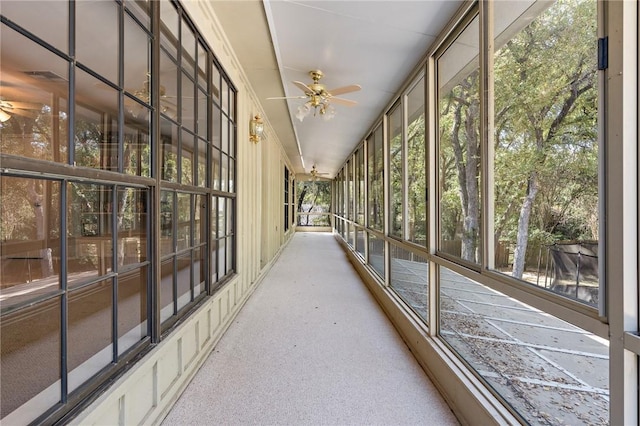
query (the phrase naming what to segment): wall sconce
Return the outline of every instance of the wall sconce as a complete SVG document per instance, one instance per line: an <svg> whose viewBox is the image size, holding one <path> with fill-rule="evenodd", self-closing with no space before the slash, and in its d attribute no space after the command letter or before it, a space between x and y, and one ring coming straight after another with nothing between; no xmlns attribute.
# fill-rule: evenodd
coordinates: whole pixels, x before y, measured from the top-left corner
<svg viewBox="0 0 640 426"><path fill-rule="evenodd" d="M251 142L257 143L261 140L264 130L264 124L260 115L256 114L250 121L250 125L249 129L250 139Z"/></svg>

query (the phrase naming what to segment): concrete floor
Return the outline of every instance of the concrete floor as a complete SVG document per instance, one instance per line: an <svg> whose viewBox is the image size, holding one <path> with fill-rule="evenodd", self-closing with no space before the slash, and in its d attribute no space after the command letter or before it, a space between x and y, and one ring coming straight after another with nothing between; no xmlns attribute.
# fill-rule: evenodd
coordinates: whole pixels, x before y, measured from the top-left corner
<svg viewBox="0 0 640 426"><path fill-rule="evenodd" d="M326 233L298 233L293 238L164 421L163 426L216 424L235 425L458 425L456 419L349 263L334 237Z"/></svg>

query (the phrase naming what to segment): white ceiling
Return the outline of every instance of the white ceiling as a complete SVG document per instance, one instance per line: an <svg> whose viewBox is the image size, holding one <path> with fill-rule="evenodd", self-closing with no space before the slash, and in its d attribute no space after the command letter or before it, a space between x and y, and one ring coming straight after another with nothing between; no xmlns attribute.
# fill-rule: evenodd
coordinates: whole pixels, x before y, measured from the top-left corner
<svg viewBox="0 0 640 426"><path fill-rule="evenodd" d="M347 157L365 136L387 106L462 2L458 0L399 1L395 0L371 1L348 0L342 1L293 1L289 0L241 1L214 0L212 5L260 101L268 120L280 139L298 174L308 173L315 163L319 172L327 173L326 177L333 177ZM311 82L308 71L321 69L325 76L321 82L328 89L354 84L360 84L363 90L339 96L359 102L355 107L335 105L336 115L330 122L310 115L301 122L294 117L298 106L305 101L300 99L278 100L267 100L268 97L298 96L302 93L291 81Z"/></svg>

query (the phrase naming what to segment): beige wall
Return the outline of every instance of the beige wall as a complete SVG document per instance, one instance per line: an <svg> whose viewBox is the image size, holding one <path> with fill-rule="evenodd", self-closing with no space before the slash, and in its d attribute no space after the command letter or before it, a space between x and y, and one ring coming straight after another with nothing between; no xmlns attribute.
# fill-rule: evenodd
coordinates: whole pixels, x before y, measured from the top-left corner
<svg viewBox="0 0 640 426"><path fill-rule="evenodd" d="M237 187L236 258L236 276L220 288L214 296L208 299L188 318L119 379L103 394L73 420L72 424L92 425L103 424L157 424L162 420L209 354L291 236L293 232L283 233L283 170L290 162L263 112L259 108L259 102L223 33L208 2L189 2L184 6L238 90L237 107ZM250 143L248 134L249 118L260 112L265 120L265 138L258 144Z"/></svg>

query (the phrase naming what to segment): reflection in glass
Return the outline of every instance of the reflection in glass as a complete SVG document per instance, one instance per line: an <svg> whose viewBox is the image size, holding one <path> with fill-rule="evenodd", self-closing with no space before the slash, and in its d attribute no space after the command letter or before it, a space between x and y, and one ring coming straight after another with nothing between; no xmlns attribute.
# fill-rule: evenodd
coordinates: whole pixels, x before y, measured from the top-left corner
<svg viewBox="0 0 640 426"><path fill-rule="evenodd" d="M60 349L61 345L60 298L55 298L3 316L0 322L0 368L2 372L2 386L0 386L0 416L4 424L27 424L42 413L29 407L18 408L29 401L40 406L49 407L61 400L60 373Z"/></svg>
<svg viewBox="0 0 640 426"><path fill-rule="evenodd" d="M514 409L530 424L607 424L609 417L609 351L608 342L552 316L535 309L447 269L440 267L440 297L441 337Z"/></svg>
<svg viewBox="0 0 640 426"><path fill-rule="evenodd" d="M198 76L197 80L199 86L206 90L207 86L207 72L208 54L207 50L203 44L199 39L197 44L198 54L197 52L198 60Z"/></svg>
<svg viewBox="0 0 640 426"><path fill-rule="evenodd" d="M118 39L118 20L119 8L117 3L104 1L92 2L81 1L75 4L76 17L75 22L76 39L75 48L75 54L78 61L114 83L118 83Z"/></svg>
<svg viewBox="0 0 640 426"><path fill-rule="evenodd" d="M369 242L368 264L372 266L382 280L386 279L385 278L385 262L384 260L385 244L384 240L375 236L375 235L370 233L368 238Z"/></svg>
<svg viewBox="0 0 640 426"><path fill-rule="evenodd" d="M160 302L161 310L160 317L162 323L174 314L174 283L175 257L169 258L171 259L163 260L161 264Z"/></svg>
<svg viewBox="0 0 640 426"><path fill-rule="evenodd" d="M147 328L147 297L148 267L145 266L128 272L118 277L118 351L119 355L123 354L141 340L148 335Z"/></svg>
<svg viewBox="0 0 640 426"><path fill-rule="evenodd" d="M117 203L118 207L117 217L118 231L118 267L131 264L140 263L147 260L147 203L146 190L131 188L119 188L117 193L118 197Z"/></svg>
<svg viewBox="0 0 640 426"><path fill-rule="evenodd" d="M440 250L469 262L480 262L480 142L479 133L480 119L478 47L478 18L476 17L437 60L438 73L439 137L439 161Z"/></svg>
<svg viewBox="0 0 640 426"><path fill-rule="evenodd" d="M187 71L190 76L194 76L194 72L196 65L196 38L188 23L183 18L181 27L182 31L182 41L181 39L182 53L181 57L183 68Z"/></svg>
<svg viewBox="0 0 640 426"><path fill-rule="evenodd" d="M191 195L184 193L177 193L178 197L177 234L176 232L177 240L176 244L178 252L191 246L191 219L193 207L191 201Z"/></svg>
<svg viewBox="0 0 640 426"><path fill-rule="evenodd" d="M196 103L196 94L194 81L183 71L181 79L182 83L181 104L181 113L180 117L182 125L187 129L195 133L196 111L195 107Z"/></svg>
<svg viewBox="0 0 640 426"><path fill-rule="evenodd" d="M192 283L192 269L193 265L191 257L191 251L177 257L177 268L178 266L177 275L177 309L179 310L188 304L192 299L191 285Z"/></svg>
<svg viewBox="0 0 640 426"><path fill-rule="evenodd" d="M221 155L219 149L212 149L212 158L210 166L212 171L210 171L213 181L213 190L220 190L220 167Z"/></svg>
<svg viewBox="0 0 640 426"><path fill-rule="evenodd" d="M384 193L383 176L384 162L383 141L382 126L380 125L373 133L368 141L369 163L368 162L369 172L369 226L373 229L377 230L381 232L385 229L383 228L384 210Z"/></svg>
<svg viewBox="0 0 640 426"><path fill-rule="evenodd" d="M217 241L218 246L217 248L218 270L218 278L220 279L225 276L227 272L226 265L226 241L223 237Z"/></svg>
<svg viewBox="0 0 640 426"><path fill-rule="evenodd" d="M229 162L229 158L226 154L222 154L220 173L220 190L223 191L227 192L228 190L228 184Z"/></svg>
<svg viewBox="0 0 640 426"><path fill-rule="evenodd" d="M495 104L496 116L494 181L495 201L495 268L504 273L596 307L599 299L598 247L599 243L598 144L597 10L596 0L574 0L553 3L535 13L528 11L515 21L501 19L497 22L495 59ZM509 16L512 6L496 3L496 16Z"/></svg>
<svg viewBox="0 0 640 426"><path fill-rule="evenodd" d="M198 89L197 92L197 105L198 111L197 118L197 134L203 138L207 138L207 124L208 126L207 117L207 107L209 103L209 100L204 90Z"/></svg>
<svg viewBox="0 0 640 426"><path fill-rule="evenodd" d="M427 230L426 221L426 156L424 102L424 79L422 77L406 97L408 118L407 135L407 195L407 212L408 226L406 238L410 241L426 247L426 234Z"/></svg>
<svg viewBox="0 0 640 426"><path fill-rule="evenodd" d="M175 248L174 235L175 232L174 227L174 219L175 215L174 204L174 192L166 191L161 191L160 212L160 227L161 231L160 236L160 252L161 256L165 256L174 252Z"/></svg>
<svg viewBox="0 0 640 426"><path fill-rule="evenodd" d="M229 123L228 119L224 116L223 116L221 124L221 149L223 153L229 153Z"/></svg>
<svg viewBox="0 0 640 426"><path fill-rule="evenodd" d="M75 389L113 361L112 334L112 315L113 297L112 280L104 280L69 293L68 309L67 366L69 373L69 392Z"/></svg>
<svg viewBox="0 0 640 426"><path fill-rule="evenodd" d="M84 281L97 276L104 275L113 270L113 250L112 237L113 215L113 195L112 188L104 185L77 183L68 183L68 203L67 210L68 222L67 239L68 249L67 258L68 278L69 284Z"/></svg>
<svg viewBox="0 0 640 426"><path fill-rule="evenodd" d="M0 62L2 66L2 83L0 87L0 152L24 157L66 163L68 159L68 139L67 135L68 121L68 63L25 37L1 24L0 29ZM34 65L25 59L39 58L37 63L47 72L25 72L24 69L32 69ZM5 5L19 4L21 2L3 2L3 14ZM47 84L42 84L43 79L48 80Z"/></svg>
<svg viewBox="0 0 640 426"><path fill-rule="evenodd" d="M17 1L2 1L2 15L12 21L20 24L20 26L37 36L46 41L53 46L63 52L68 53L69 41L69 6L67 2L57 1L38 1L36 6L33 1L29 2ZM42 25L42 21L38 19L34 19L34 8L37 8L39 16L47 17L47 25ZM6 27L2 24L2 32L0 38L3 42L2 50L3 54L5 48L4 39L7 35ZM3 58L2 62L3 72L6 63ZM55 27L55 32L50 29Z"/></svg>
<svg viewBox="0 0 640 426"><path fill-rule="evenodd" d="M124 56L123 60L124 72L124 88L147 104L150 104L150 62L151 38L129 15L124 14Z"/></svg>
<svg viewBox="0 0 640 426"><path fill-rule="evenodd" d="M178 146L179 142L177 130L177 126L168 120L161 118L161 133L160 137L161 141L161 156L162 160L161 171L161 179L172 182L177 182L178 176Z"/></svg>
<svg viewBox="0 0 640 426"><path fill-rule="evenodd" d="M213 103L212 108L212 121L211 128L212 130L211 139L213 146L219 149L221 148L221 136L222 132L221 125L221 113L219 107Z"/></svg>
<svg viewBox="0 0 640 426"><path fill-rule="evenodd" d="M204 245L193 250L193 262L194 284L194 297L196 297L200 294L206 291L205 285L206 275L206 246Z"/></svg>
<svg viewBox="0 0 640 426"><path fill-rule="evenodd" d="M175 8L171 2L160 2L161 35L161 46L168 51L175 57L177 57L178 46L180 42L179 36L180 18Z"/></svg>
<svg viewBox="0 0 640 426"><path fill-rule="evenodd" d="M402 239L403 233L403 195L404 189L403 184L404 160L402 134L402 115L401 108L397 107L388 117L389 163L389 210L390 225L389 234Z"/></svg>
<svg viewBox="0 0 640 426"><path fill-rule="evenodd" d="M150 162L151 158L150 143L150 121L151 111L146 107L126 96L124 99L125 110L123 162L123 171L127 174L138 176L150 177Z"/></svg>
<svg viewBox="0 0 640 426"><path fill-rule="evenodd" d="M81 166L114 171L118 171L118 136L117 132L118 114L118 91L103 83L99 80L77 68L76 73L76 103L74 161L77 166Z"/></svg>
<svg viewBox="0 0 640 426"><path fill-rule="evenodd" d="M198 161L197 174L197 185L201 187L206 187L208 182L207 177L207 166L208 162L207 153L208 144L206 140L202 139L197 139L197 157Z"/></svg>
<svg viewBox="0 0 640 426"><path fill-rule="evenodd" d="M182 133L181 154L180 158L181 164L181 183L187 185L193 185L195 181L194 177L195 171L195 158L194 135L188 132L184 131Z"/></svg>
<svg viewBox="0 0 640 426"><path fill-rule="evenodd" d="M226 272L227 274L231 273L234 269L234 243L235 239L231 237L227 237L226 242L226 250L227 248L226 257Z"/></svg>
<svg viewBox="0 0 640 426"><path fill-rule="evenodd" d="M59 211L60 183L52 181L7 177L1 175L0 180L0 256L0 298L3 310L15 305L55 291L60 288L59 276L60 266L60 222Z"/></svg>
<svg viewBox="0 0 640 426"><path fill-rule="evenodd" d="M178 67L174 60L163 50L161 50L160 59L160 112L166 116L174 120L178 120L178 109L177 104L178 96Z"/></svg>
<svg viewBox="0 0 640 426"><path fill-rule="evenodd" d="M426 258L391 244L390 247L390 286L407 304L412 309L426 322L428 321L428 264Z"/></svg>
<svg viewBox="0 0 640 426"><path fill-rule="evenodd" d="M364 259L365 253L365 247L366 241L365 243L366 234L364 230L362 229L356 228L356 250Z"/></svg>

